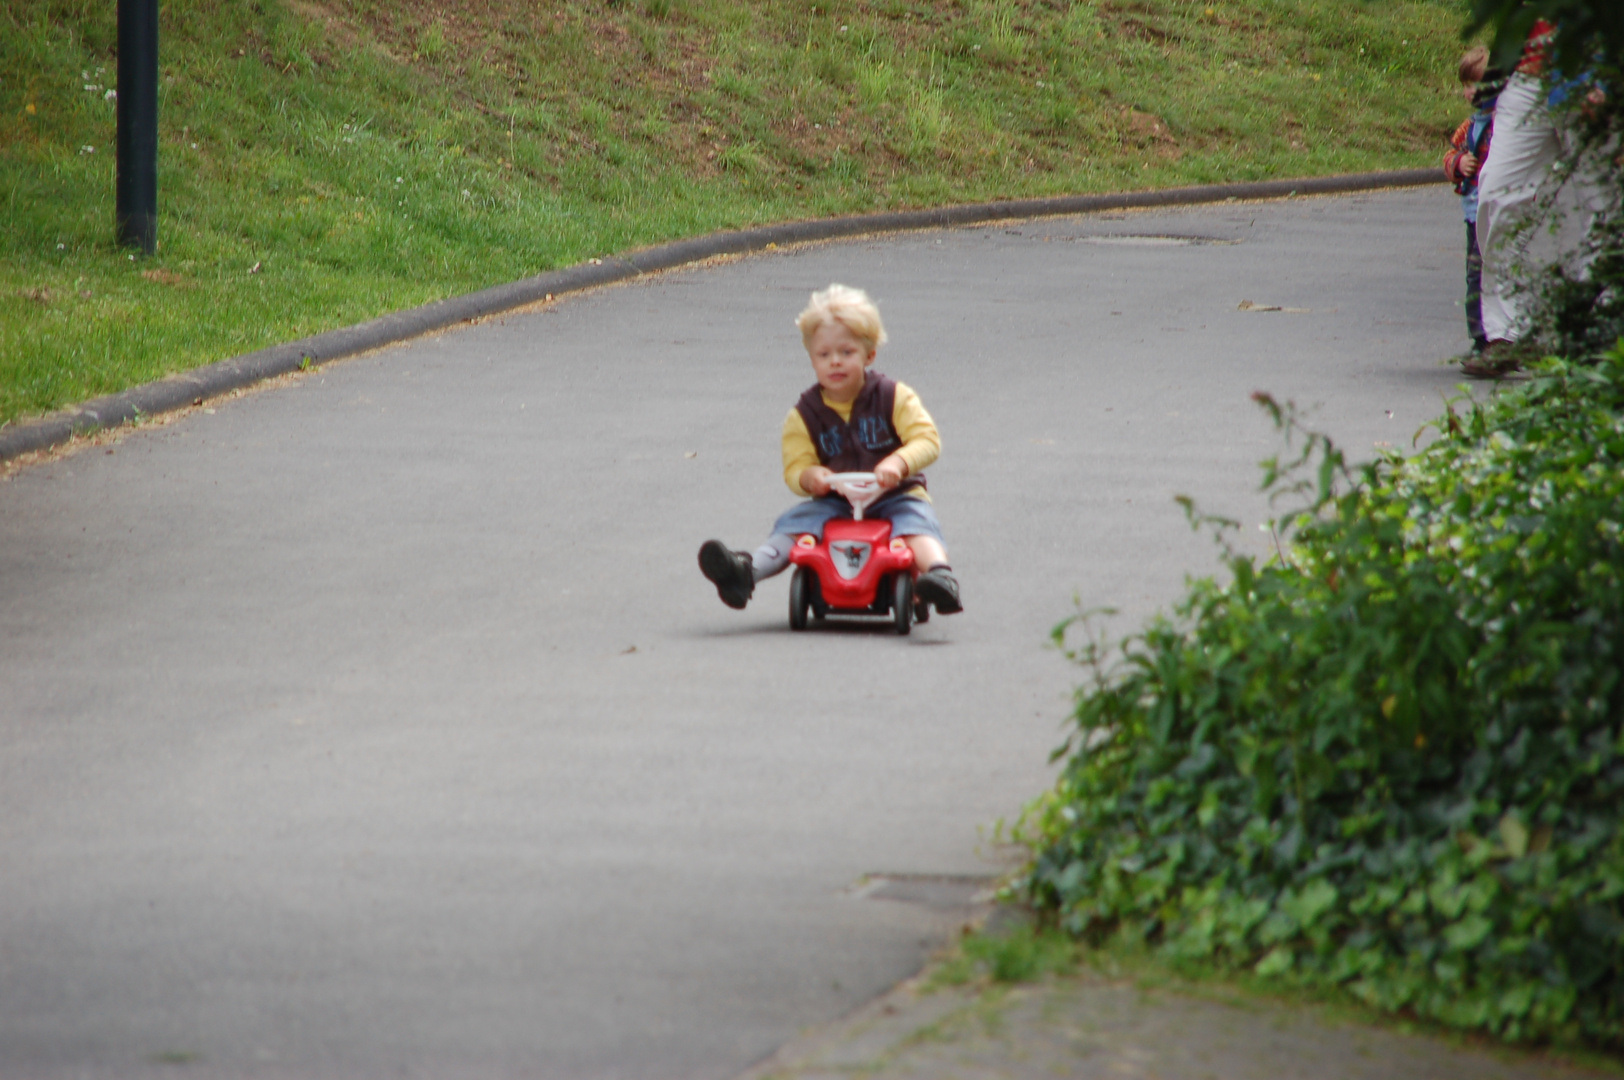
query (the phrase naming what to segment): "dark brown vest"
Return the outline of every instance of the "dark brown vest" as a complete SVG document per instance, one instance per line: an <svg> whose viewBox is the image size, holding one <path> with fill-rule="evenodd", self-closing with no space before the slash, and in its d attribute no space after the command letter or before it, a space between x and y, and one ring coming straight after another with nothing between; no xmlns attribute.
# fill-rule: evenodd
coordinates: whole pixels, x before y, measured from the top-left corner
<svg viewBox="0 0 1624 1080"><path fill-rule="evenodd" d="M820 387L816 384L802 394L796 406L812 440L821 464L836 472L871 472L880 461L901 448L902 442L892 423L897 384L887 377L868 369L865 373L864 385L853 405L849 420L844 420L823 401ZM898 490L926 487L924 473L904 479Z"/></svg>

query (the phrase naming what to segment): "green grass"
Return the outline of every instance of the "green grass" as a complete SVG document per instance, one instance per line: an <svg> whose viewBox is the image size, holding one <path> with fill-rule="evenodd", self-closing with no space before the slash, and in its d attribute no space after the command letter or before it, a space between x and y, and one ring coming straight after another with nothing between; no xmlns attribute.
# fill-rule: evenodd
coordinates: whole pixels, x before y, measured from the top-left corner
<svg viewBox="0 0 1624 1080"><path fill-rule="evenodd" d="M998 932L980 931L963 935L956 950L931 971L929 985L963 985L979 979L989 979L997 983L1030 982L1052 974L1065 974L1074 971L1086 946L1053 927L1021 925Z"/></svg>
<svg viewBox="0 0 1624 1080"><path fill-rule="evenodd" d="M1461 108L1452 83L1462 8L1452 0L1196 0L969 0L788 3L781 0L601 0L541 6L514 0L384 3L379 0L165 0L161 9L160 252L134 261L112 244L115 4L88 0L18 0L0 11L0 416L5 423L238 353L608 253L723 228L826 215L959 202L1432 164Z"/></svg>

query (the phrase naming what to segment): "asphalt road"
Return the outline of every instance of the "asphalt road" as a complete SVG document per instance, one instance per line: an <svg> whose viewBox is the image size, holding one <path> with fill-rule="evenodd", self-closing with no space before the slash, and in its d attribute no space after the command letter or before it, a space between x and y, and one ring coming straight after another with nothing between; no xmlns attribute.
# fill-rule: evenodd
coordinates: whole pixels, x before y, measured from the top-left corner
<svg viewBox="0 0 1624 1080"><path fill-rule="evenodd" d="M1381 443L1403 448L1459 381L1439 360L1466 346L1460 311L1462 232L1455 198L1440 186L1363 195L1072 218L830 243L669 273L367 355L0 482L0 1077L728 1077L909 975L962 917L952 879L934 893L909 881L993 875L1010 865L988 830L1044 789L1077 671L1047 644L1049 629L1079 606L1116 606L1124 630L1176 597L1184 574L1215 569L1211 542L1186 528L1176 494L1247 522L1239 543L1265 550L1256 463L1281 445L1249 395L1258 388L1298 402L1357 459ZM811 290L837 280L870 290L892 335L877 367L917 388L943 433L944 454L930 478L968 610L899 638L881 628L788 632L784 577L762 585L747 612L724 609L694 565L706 537L751 547L790 499L778 476L777 427L812 374L791 322Z"/></svg>

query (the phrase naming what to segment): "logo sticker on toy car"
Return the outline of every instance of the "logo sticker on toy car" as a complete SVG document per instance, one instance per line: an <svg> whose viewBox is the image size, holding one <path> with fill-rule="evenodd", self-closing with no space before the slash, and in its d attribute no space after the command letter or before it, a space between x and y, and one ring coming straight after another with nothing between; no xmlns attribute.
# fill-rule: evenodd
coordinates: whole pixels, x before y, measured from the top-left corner
<svg viewBox="0 0 1624 1080"><path fill-rule="evenodd" d="M843 540L833 542L829 545L831 561L840 577L845 580L852 580L859 576L869 560L872 553L872 545L865 541Z"/></svg>

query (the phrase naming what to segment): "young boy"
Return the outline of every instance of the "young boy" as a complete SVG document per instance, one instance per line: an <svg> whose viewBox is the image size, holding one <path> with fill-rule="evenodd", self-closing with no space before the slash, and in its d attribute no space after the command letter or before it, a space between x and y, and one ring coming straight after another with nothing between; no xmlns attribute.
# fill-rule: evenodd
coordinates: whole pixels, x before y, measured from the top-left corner
<svg viewBox="0 0 1624 1080"><path fill-rule="evenodd" d="M753 554L729 549L718 540L709 540L699 548L699 567L727 606L744 609L757 582L784 570L797 535L820 535L827 520L852 517L850 502L830 489L829 476L842 472L873 472L886 494L865 509L865 517L889 519L894 536L903 538L915 556L915 595L944 615L961 611L959 588L949 566L938 520L926 491L922 470L938 458L940 442L936 427L912 389L869 369L886 337L877 308L863 291L836 284L814 294L796 321L817 379L785 417L781 439L785 482L796 495L812 496L779 516L768 539Z"/></svg>
<svg viewBox="0 0 1624 1080"><path fill-rule="evenodd" d="M1463 362L1463 372L1476 376L1482 364L1480 358L1488 344L1482 317L1482 260L1477 238L1478 200L1478 177L1490 147L1496 99L1505 82L1504 74L1488 70L1488 51L1482 46L1476 46L1462 57L1458 70L1464 93L1475 112L1456 129L1443 162L1446 177L1454 182L1455 191L1461 195L1467 236L1466 279L1466 311L1467 327L1473 342L1472 357Z"/></svg>

